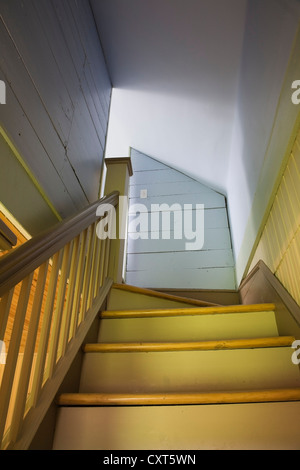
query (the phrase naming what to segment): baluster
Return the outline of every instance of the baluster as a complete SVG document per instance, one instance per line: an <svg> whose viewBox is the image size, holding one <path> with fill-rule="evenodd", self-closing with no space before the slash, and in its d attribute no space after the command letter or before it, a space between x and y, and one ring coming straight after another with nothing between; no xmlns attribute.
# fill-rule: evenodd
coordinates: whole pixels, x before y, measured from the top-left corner
<svg viewBox="0 0 300 470"><path fill-rule="evenodd" d="M1 443L5 428L6 420L11 394L15 372L23 330L26 313L33 277L33 273L29 274L22 282L21 290L19 298L10 341L6 363L2 380L0 392L0 441Z"/></svg>
<svg viewBox="0 0 300 470"><path fill-rule="evenodd" d="M99 239L97 239L97 248L95 262L95 266L94 283L93 298L95 298L97 296L100 285L100 267L101 257L102 245L102 241Z"/></svg>
<svg viewBox="0 0 300 470"><path fill-rule="evenodd" d="M90 234L90 227L84 232L83 237L82 244L81 244L79 260L77 274L75 286L74 299L72 310L71 319L70 331L69 336L69 340L75 336L76 330L79 322L80 304L82 289L84 269L89 238Z"/></svg>
<svg viewBox="0 0 300 470"><path fill-rule="evenodd" d="M103 282L107 277L108 276L110 257L112 256L111 249L111 241L108 237L105 241L106 242L105 249L105 255L104 266L103 273L104 271L103 278Z"/></svg>
<svg viewBox="0 0 300 470"><path fill-rule="evenodd" d="M0 339L4 341L4 338L7 322L9 315L12 300L14 291L14 288L13 288L7 292L1 299L0 306Z"/></svg>
<svg viewBox="0 0 300 470"><path fill-rule="evenodd" d="M99 240L97 236L95 236L92 256L92 260L91 273L89 281L89 288L88 293L87 306L86 310L87 310L91 307L95 294L96 287L95 286L97 267L98 256L99 250ZM96 230L96 225L94 225L93 230L97 231Z"/></svg>
<svg viewBox="0 0 300 470"><path fill-rule="evenodd" d="M50 278L48 288L41 330L37 355L37 361L35 367L31 394L29 400L29 406L36 406L39 395L42 387L44 376L44 371L47 353L47 349L50 332L51 323L57 283L62 255L62 250L53 256L53 260L51 268Z"/></svg>
<svg viewBox="0 0 300 470"><path fill-rule="evenodd" d="M106 240L101 240L101 249L99 267L99 275L98 273L99 279L99 286L102 286L104 281L104 270L106 246Z"/></svg>
<svg viewBox="0 0 300 470"><path fill-rule="evenodd" d="M96 235L96 231L94 228L94 224L91 228L91 234L88 246L88 250L86 259L86 263L84 273L83 283L82 298L82 302L80 310L80 323L84 318L86 313L88 298L89 284L91 273L92 258L94 250L94 247Z"/></svg>
<svg viewBox="0 0 300 470"><path fill-rule="evenodd" d="M80 243L82 240L82 234L75 239L71 261L70 274L68 288L65 310L61 331L60 340L60 344L59 349L62 357L65 353L68 342L69 330L70 326L72 309L74 298L75 281L78 268L78 264L80 255Z"/></svg>
<svg viewBox="0 0 300 470"><path fill-rule="evenodd" d="M46 373L48 378L52 377L54 369L57 359L57 353L59 337L62 315L64 308L65 293L70 266L70 261L71 257L70 255L72 250L73 242L70 242L63 250L63 258L61 272L58 282L57 298L50 338L48 354L49 354L47 364L47 371Z"/></svg>
<svg viewBox="0 0 300 470"><path fill-rule="evenodd" d="M14 442L17 437L23 419L24 413L28 390L28 388L34 355L34 350L37 336L43 298L48 268L48 261L39 268L39 270L34 298L31 314L26 343L20 376L17 394L11 425L11 434L10 438Z"/></svg>

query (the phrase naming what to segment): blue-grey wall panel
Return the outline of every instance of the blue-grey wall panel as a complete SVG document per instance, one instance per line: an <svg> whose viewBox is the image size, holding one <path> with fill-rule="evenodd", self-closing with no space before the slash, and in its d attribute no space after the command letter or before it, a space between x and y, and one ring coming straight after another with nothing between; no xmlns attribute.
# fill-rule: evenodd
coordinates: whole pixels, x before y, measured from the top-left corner
<svg viewBox="0 0 300 470"><path fill-rule="evenodd" d="M174 194L189 194L212 193L212 190L197 182L192 180L182 182L178 181L174 182L168 182L167 186L163 183L158 183L154 180L152 184L148 189L148 195L151 196L164 195ZM137 184L133 184L131 181L130 190L130 197L140 197L140 190L143 189L143 183Z"/></svg>
<svg viewBox="0 0 300 470"><path fill-rule="evenodd" d="M7 86L7 104L0 108L1 125L40 184L49 199L62 217L71 215L98 197L107 129L111 94L111 85L93 16L88 0L27 0L23 2L15 0L1 2L0 47L0 73Z"/></svg>
<svg viewBox="0 0 300 470"><path fill-rule="evenodd" d="M160 266L166 266L170 269L178 269L179 264L181 268L199 269L199 267L205 268L224 267L234 267L234 262L231 249L228 250L211 250L189 251L179 252L174 256L173 252L163 252L159 253L159 259ZM127 261L127 271L135 271L152 270L158 268L157 261L159 260L151 253L144 253L138 254L128 254Z"/></svg>
<svg viewBox="0 0 300 470"><path fill-rule="evenodd" d="M173 253L180 252L184 252L188 251L185 244L189 242L188 238L178 239L174 239L174 231L156 231L149 234L148 239L143 239L139 238L135 240L129 235L127 246L127 253L154 253L169 252ZM227 250L231 249L231 240L229 230L224 228L220 229L206 229L204 233L204 241L203 250ZM169 233L170 237L167 239ZM184 236L184 229L183 234Z"/></svg>
<svg viewBox="0 0 300 470"><path fill-rule="evenodd" d="M172 273L171 283L170 280L170 269L168 267L155 270L155 276L149 271L143 271L129 272L127 275L127 283L133 285L140 287L157 288L179 288L223 289L233 289L235 285L235 274L233 268L228 268L186 269L186 268L174 270Z"/></svg>
<svg viewBox="0 0 300 470"><path fill-rule="evenodd" d="M228 219L226 210L223 208L217 208L212 210L204 209L204 221L206 229L221 228L228 228ZM151 229L151 216L146 212L141 212L140 215L136 214L129 213L129 220L128 228L129 232L135 231L135 226L134 222L139 216L140 224L139 231L143 232L144 231L148 232L150 226ZM177 227L177 219L175 218L173 226L175 230ZM191 210L195 213L195 208ZM187 210L186 213L192 212ZM132 205L130 210L133 210Z"/></svg>
<svg viewBox="0 0 300 470"><path fill-rule="evenodd" d="M132 211L134 212L134 205L139 204L143 204L149 211L152 205L162 205L161 210L163 209L164 205L180 204L183 208L185 204L192 204L195 209L197 204L204 204L206 208L218 208L225 207L225 201L224 197L217 193L209 194L211 193L206 193L192 194L188 193L186 194L182 194L151 196L146 199L138 198L131 198ZM167 189L167 181L165 185ZM176 209L174 206L174 210Z"/></svg>
<svg viewBox="0 0 300 470"><path fill-rule="evenodd" d="M134 175L130 179L126 278L125 282L142 287L235 289L234 263L225 197L186 175L131 148L131 156ZM201 205L203 216L196 225L196 212L197 204ZM193 225L186 228L185 214L193 215ZM166 226L163 226L163 217L170 211L170 218L165 219ZM189 204L187 212L181 211ZM193 249L186 244L192 242Z"/></svg>
<svg viewBox="0 0 300 470"><path fill-rule="evenodd" d="M131 185L142 184L163 183L182 182L186 182L191 181L189 177L180 172L175 171L169 168L161 169L147 170L143 172L141 171L134 173L131 179Z"/></svg>

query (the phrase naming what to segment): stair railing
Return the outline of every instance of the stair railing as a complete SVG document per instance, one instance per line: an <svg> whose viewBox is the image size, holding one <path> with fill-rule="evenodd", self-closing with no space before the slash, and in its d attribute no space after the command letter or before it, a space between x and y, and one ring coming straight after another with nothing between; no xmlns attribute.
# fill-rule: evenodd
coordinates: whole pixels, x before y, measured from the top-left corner
<svg viewBox="0 0 300 470"><path fill-rule="evenodd" d="M20 433L25 419L39 404L41 396L46 384L54 377L61 361L67 354L89 312L93 308L93 303L107 280L111 247L109 238L101 240L97 237L96 228L99 217L95 213L100 204L108 204L117 207L119 192L115 191L92 204L77 215L59 224L15 249L0 260L0 346L5 347L5 358L0 365L0 445L2 449L12 448Z"/></svg>

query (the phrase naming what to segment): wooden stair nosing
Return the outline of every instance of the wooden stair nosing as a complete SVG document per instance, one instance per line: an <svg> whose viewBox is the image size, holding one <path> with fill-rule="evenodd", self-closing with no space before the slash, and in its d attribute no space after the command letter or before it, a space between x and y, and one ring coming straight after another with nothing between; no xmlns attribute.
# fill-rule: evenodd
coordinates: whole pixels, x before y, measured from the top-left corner
<svg viewBox="0 0 300 470"><path fill-rule="evenodd" d="M272 337L226 340L214 340L194 342L139 342L117 343L91 343L84 345L83 350L86 353L101 353L124 352L160 352L204 350L246 349L257 348L284 347L291 346L295 339L293 336L280 336L278 337Z"/></svg>
<svg viewBox="0 0 300 470"><path fill-rule="evenodd" d="M271 303L267 304L237 305L229 306L199 307L191 308L167 308L145 309L121 310L107 310L100 312L100 317L104 319L136 318L158 317L181 316L206 315L219 314L250 313L254 312L271 311L275 311L275 304Z"/></svg>
<svg viewBox="0 0 300 470"><path fill-rule="evenodd" d="M83 393L64 393L57 398L57 404L60 406L147 406L156 405L190 405L213 404L227 404L250 403L300 401L300 388L289 388L285 389L261 390L233 391L216 392L168 393L136 394L123 394Z"/></svg>

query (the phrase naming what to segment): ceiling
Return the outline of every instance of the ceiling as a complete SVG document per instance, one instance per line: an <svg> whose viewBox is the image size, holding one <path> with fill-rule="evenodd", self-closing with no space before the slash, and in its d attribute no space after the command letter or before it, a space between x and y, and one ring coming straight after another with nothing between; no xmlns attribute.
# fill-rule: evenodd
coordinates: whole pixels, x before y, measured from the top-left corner
<svg viewBox="0 0 300 470"><path fill-rule="evenodd" d="M247 0L241 0L117 0L91 0L95 18L111 78L113 89L106 156L128 155L130 146L166 163L225 193L235 108L239 79L239 72L243 41Z"/></svg>

